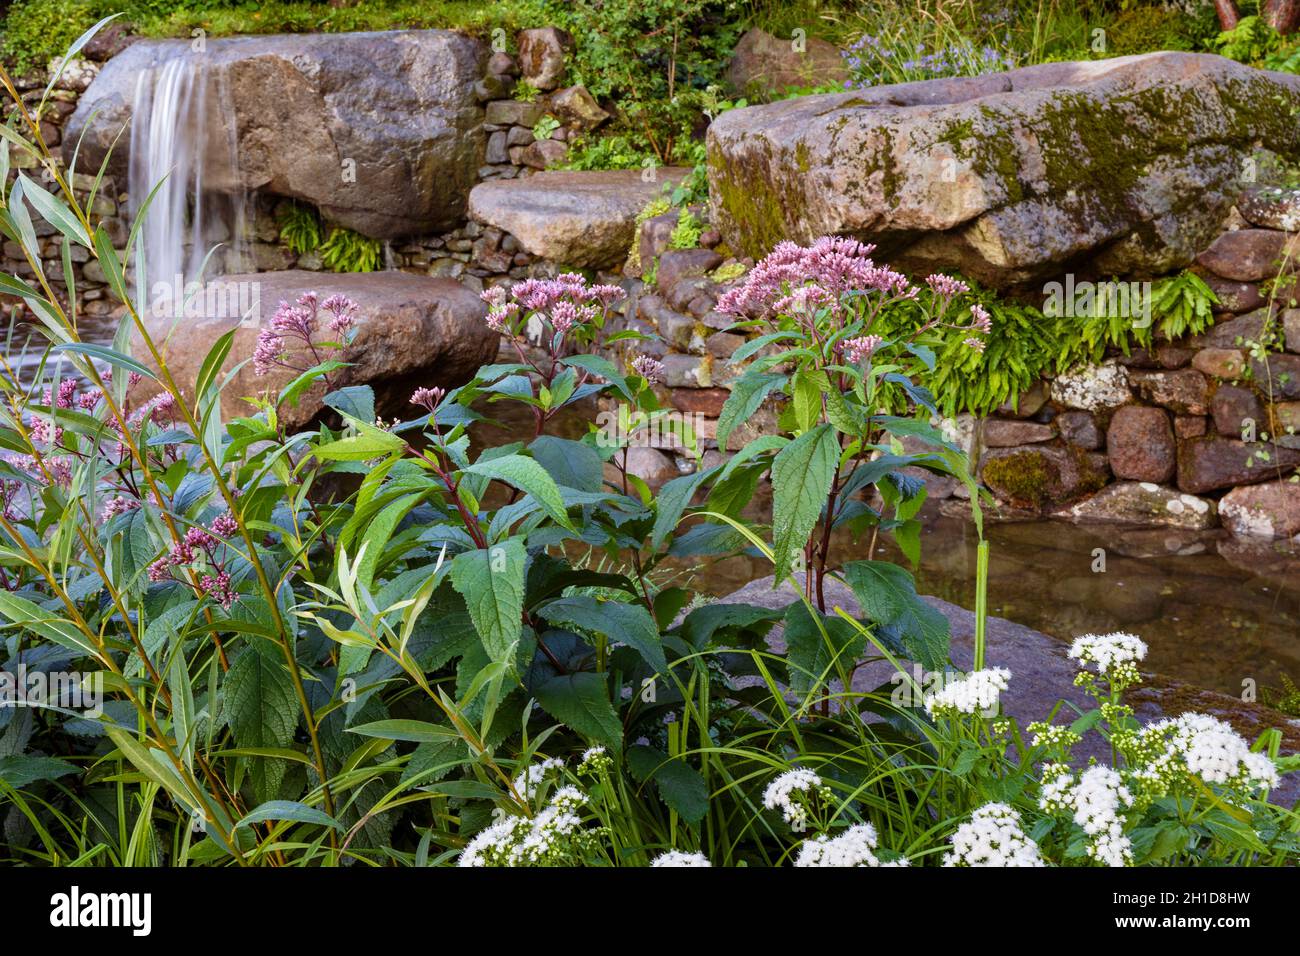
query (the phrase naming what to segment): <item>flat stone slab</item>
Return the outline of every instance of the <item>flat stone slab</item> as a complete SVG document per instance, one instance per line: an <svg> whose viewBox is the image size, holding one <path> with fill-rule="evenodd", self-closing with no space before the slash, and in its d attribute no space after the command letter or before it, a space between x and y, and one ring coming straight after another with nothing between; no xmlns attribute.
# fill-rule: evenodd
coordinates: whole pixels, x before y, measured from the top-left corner
<svg viewBox="0 0 1300 956"><path fill-rule="evenodd" d="M140 83L146 93L165 71L183 70L192 76L192 98L181 116L190 123L175 135L204 145L204 188L225 192L262 191L309 201L332 221L380 239L427 234L454 227L461 220L484 153L483 111L473 92L488 52L484 43L445 29L407 31L247 36L207 40L203 52L193 52L190 40L138 41L110 60L81 98L65 132L65 160L79 147L78 170L94 172L112 147L111 171L125 190L133 137L117 134L130 123Z"/></svg>
<svg viewBox="0 0 1300 956"><path fill-rule="evenodd" d="M1209 54L1155 53L1090 62L1045 64L986 76L932 80L800 98L727 111L708 130L709 180L715 220L729 246L758 257L783 238L805 243L823 234L843 234L878 243L892 264L911 270L956 269L994 286L1035 281L1080 256L1092 256L1103 274L1162 274L1187 264L1213 239L1241 188L1241 165L1257 146L1290 157L1300 151L1300 129L1289 117L1300 104L1300 77L1261 71Z"/></svg>
<svg viewBox="0 0 1300 956"><path fill-rule="evenodd" d="M624 263L633 239L637 214L663 191L665 183L678 183L690 170L673 167L657 168L654 180L645 181L641 170L593 171L546 171L521 179L488 181L475 186L469 196L469 217L511 233L527 253L548 261L572 267L611 269Z"/></svg>
<svg viewBox="0 0 1300 956"><path fill-rule="evenodd" d="M1129 525L1139 527L1165 527L1199 531L1213 527L1217 524L1215 504L1212 500L1198 497L1150 482L1118 481L1107 486L1093 496L1053 513L1054 517L1083 522Z"/></svg>
<svg viewBox="0 0 1300 956"><path fill-rule="evenodd" d="M1072 683L1078 665L1067 657L1068 646L1061 640L1007 620L989 616L986 628L986 666L1007 667L1012 675L1007 691L1002 694L1003 711L1025 728L1029 722L1043 720L1060 699L1083 709L1090 709L1090 700ZM1279 727L1284 734L1283 752L1292 753L1300 749L1300 723L1267 708L1179 682L1147 674L1142 688L1130 692L1137 719L1144 724L1192 710L1208 713L1228 722L1251 741L1268 727ZM934 596L922 598L947 618L950 625L950 656L955 667L968 671L973 665L975 614ZM771 576L753 581L733 593L715 599L716 603L740 603L778 609L800 599L788 583L773 591ZM853 674L852 688L864 694L889 683L895 671L887 661L879 660L860 665ZM837 606L856 616L861 610L849 587L827 579L825 591L828 610ZM1283 776L1281 786L1270 795L1273 802L1290 806L1300 797L1300 773ZM1076 757L1109 759L1109 749L1097 734L1089 734L1075 750ZM768 632L768 644L778 653L786 649L780 624Z"/></svg>
<svg viewBox="0 0 1300 956"><path fill-rule="evenodd" d="M486 307L472 290L451 279L390 272L343 274L289 270L222 277L209 283L194 299L193 318L149 318L150 331L176 381L189 396L203 360L217 339L232 327L239 327L225 370L245 362L222 393L222 409L227 416L246 415L253 411L243 398L266 392L277 393L298 374L282 367L258 377L251 361L261 328L269 324L281 300L294 304L303 293L315 292L321 302L335 293L349 297L358 307L357 334L340 359L352 364L336 373L338 386L369 384L375 390L377 413L382 417L416 417L408 397L417 386L453 387L463 383L482 365L494 360L500 337L485 325ZM323 410L324 385L318 384L303 395L296 406L281 406L280 419L290 429L304 426ZM329 340L324 312L315 341ZM139 340L133 344L133 355L149 355ZM316 364L304 353L294 363L306 367ZM146 394L153 381L146 379L138 387Z"/></svg>

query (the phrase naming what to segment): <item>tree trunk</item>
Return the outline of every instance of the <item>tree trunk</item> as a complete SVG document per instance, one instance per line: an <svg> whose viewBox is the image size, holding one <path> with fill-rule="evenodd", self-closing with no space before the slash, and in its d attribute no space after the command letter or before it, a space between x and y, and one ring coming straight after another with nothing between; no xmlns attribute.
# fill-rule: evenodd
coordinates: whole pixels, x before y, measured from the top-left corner
<svg viewBox="0 0 1300 956"><path fill-rule="evenodd" d="M1269 25L1283 35L1288 35L1296 30L1300 23L1300 0L1269 0L1264 7L1264 16Z"/></svg>
<svg viewBox="0 0 1300 956"><path fill-rule="evenodd" d="M1239 22L1240 16L1236 6L1235 0L1215 0L1215 7L1219 22L1222 31L1226 32L1235 28Z"/></svg>

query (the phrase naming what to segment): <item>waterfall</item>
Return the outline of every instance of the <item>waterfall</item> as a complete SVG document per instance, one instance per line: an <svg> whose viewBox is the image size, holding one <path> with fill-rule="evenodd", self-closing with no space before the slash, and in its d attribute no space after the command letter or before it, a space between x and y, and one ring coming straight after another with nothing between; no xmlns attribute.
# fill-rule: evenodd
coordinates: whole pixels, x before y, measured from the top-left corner
<svg viewBox="0 0 1300 956"><path fill-rule="evenodd" d="M145 219L138 231L134 256L137 307L156 318L182 316L186 297L193 295L192 283L247 269L247 195L236 187L238 164L234 119L221 75L209 67L208 55L179 44L173 55L139 77L134 94L130 131L129 186L132 219L137 217L151 191L158 187L144 214ZM205 259L218 243L223 245L204 265ZM212 189L215 172L223 190Z"/></svg>

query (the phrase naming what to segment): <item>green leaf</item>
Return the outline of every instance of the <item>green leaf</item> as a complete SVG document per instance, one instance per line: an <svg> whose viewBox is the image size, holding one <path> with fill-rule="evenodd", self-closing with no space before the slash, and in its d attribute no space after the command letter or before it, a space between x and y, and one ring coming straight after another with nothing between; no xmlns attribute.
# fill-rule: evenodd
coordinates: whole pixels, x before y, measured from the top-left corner
<svg viewBox="0 0 1300 956"><path fill-rule="evenodd" d="M709 808L707 783L699 772L680 758L670 758L661 751L651 747L638 745L630 748L627 755L629 769L639 781L653 781L663 801L689 825L697 825L707 813Z"/></svg>
<svg viewBox="0 0 1300 956"><path fill-rule="evenodd" d="M464 598L472 620L485 650L493 662L511 662L521 634L525 568L527 556L522 542L517 538L508 540L492 547L458 554L452 561L450 574L453 586Z"/></svg>
<svg viewBox="0 0 1300 956"><path fill-rule="evenodd" d="M656 516L651 535L650 546L657 551L676 527L685 509L689 504L696 491L705 478L714 473L717 469L698 470L691 474L672 479L662 486L656 500Z"/></svg>
<svg viewBox="0 0 1300 956"><path fill-rule="evenodd" d="M589 672L577 672L552 678L535 688L535 696L545 711L577 732L615 750L621 749L622 737L622 726L609 700L604 676Z"/></svg>
<svg viewBox="0 0 1300 956"><path fill-rule="evenodd" d="M787 376L773 373L751 372L743 376L734 384L731 392L722 409L717 425L716 438L719 448L725 449L727 440L734 429L747 420L757 411L769 393L786 382Z"/></svg>
<svg viewBox="0 0 1300 956"><path fill-rule="evenodd" d="M656 673L664 675L668 669L657 624L646 608L638 604L601 601L594 597L579 595L553 601L542 607L538 613L547 621L584 631L605 634L613 641L624 643L635 649Z"/></svg>
<svg viewBox="0 0 1300 956"><path fill-rule="evenodd" d="M82 342L58 344L52 348L51 352L68 352L88 355L101 360L113 366L136 372L149 378L156 378L155 373L134 359L106 346Z"/></svg>
<svg viewBox="0 0 1300 956"><path fill-rule="evenodd" d="M713 641L720 631L723 635L722 640L728 640L743 631L752 631L758 636L764 635L783 615L783 611L745 604L706 604L690 612L679 627L682 638L696 648L703 647L706 642Z"/></svg>
<svg viewBox="0 0 1300 956"><path fill-rule="evenodd" d="M846 563L844 569L845 578L858 601L865 616L893 633L908 651L910 658L928 669L937 670L944 666L948 657L949 627L947 619L917 595L913 578L905 569L889 562L869 560Z"/></svg>
<svg viewBox="0 0 1300 956"><path fill-rule="evenodd" d="M529 447L532 456L559 485L586 492L599 493L602 488L602 463L599 453L593 448L583 443L547 435L543 435L535 440Z"/></svg>
<svg viewBox="0 0 1300 956"><path fill-rule="evenodd" d="M789 574L794 553L804 547L817 521L827 497L838 466L840 450L836 433L830 425L823 424L805 433L786 446L776 455L771 468L773 491L773 545L776 581L781 581Z"/></svg>
<svg viewBox="0 0 1300 956"><path fill-rule="evenodd" d="M285 748L293 742L300 712L292 681L282 661L274 653L269 643L254 641L232 663L224 685L224 711L235 740L241 747L260 748ZM259 800L273 799L285 773L285 761L269 758L253 758L251 777Z"/></svg>
<svg viewBox="0 0 1300 956"><path fill-rule="evenodd" d="M236 829L267 821L288 821L318 825L342 831L344 827L332 817L321 810L298 802L282 800L271 800L261 804L247 814L236 823Z"/></svg>
<svg viewBox="0 0 1300 956"><path fill-rule="evenodd" d="M406 441L399 436L363 423L353 421L359 430L358 434L333 441L312 449L309 453L324 460L355 461L362 461L385 456L405 449Z"/></svg>
<svg viewBox="0 0 1300 956"><path fill-rule="evenodd" d="M819 382L817 376L800 369L795 374L792 384L792 406L797 430L806 431L811 428L820 420L822 411L822 399L825 377Z"/></svg>
<svg viewBox="0 0 1300 956"><path fill-rule="evenodd" d="M521 455L506 455L501 457L479 461L465 469L466 473L479 475L498 480L518 489L531 496L556 523L569 530L574 530L566 511L562 497L555 481L537 461Z"/></svg>
<svg viewBox="0 0 1300 956"><path fill-rule="evenodd" d="M360 421L369 422L374 421L376 417L374 390L368 385L356 385L344 387L326 394L322 400L324 404Z"/></svg>
<svg viewBox="0 0 1300 956"><path fill-rule="evenodd" d="M358 564L357 580L367 590L371 590L376 572L384 552L398 524L424 498L424 494L419 492L405 495L389 503L381 509L367 528L363 540L366 547L366 552Z"/></svg>
<svg viewBox="0 0 1300 956"><path fill-rule="evenodd" d="M96 659L100 658L96 648L83 632L71 621L53 616L35 604L0 589L0 615L14 624L67 648Z"/></svg>
<svg viewBox="0 0 1300 956"><path fill-rule="evenodd" d="M579 368L604 379L616 387L626 400L633 401L635 397L627 382L626 377L622 375L614 364L601 356L586 354L581 354L568 357L561 360L564 365Z"/></svg>
<svg viewBox="0 0 1300 956"><path fill-rule="evenodd" d="M449 726L410 719L385 719L347 728L348 732L370 737L391 740L421 743L442 741L450 737L459 739L457 732Z"/></svg>
<svg viewBox="0 0 1300 956"><path fill-rule="evenodd" d="M847 668L862 656L866 639L851 623L837 616L822 615L818 611L815 619L803 602L794 602L786 611L784 637L786 642L791 687L796 693L805 694L825 684L829 677L835 675L837 666Z"/></svg>
<svg viewBox="0 0 1300 956"><path fill-rule="evenodd" d="M48 192L20 172L17 177L23 181L23 194L43 218L71 240L81 246L90 248L91 240L84 227L63 201Z"/></svg>
<svg viewBox="0 0 1300 956"><path fill-rule="evenodd" d="M779 341L799 338L800 333L792 330L768 333L746 342L737 349L730 358L729 363L733 365L739 364L772 343Z"/></svg>
<svg viewBox="0 0 1300 956"><path fill-rule="evenodd" d="M35 782L56 779L63 776L80 772L75 765L61 759L23 754L14 754L0 757L0 779L16 791Z"/></svg>

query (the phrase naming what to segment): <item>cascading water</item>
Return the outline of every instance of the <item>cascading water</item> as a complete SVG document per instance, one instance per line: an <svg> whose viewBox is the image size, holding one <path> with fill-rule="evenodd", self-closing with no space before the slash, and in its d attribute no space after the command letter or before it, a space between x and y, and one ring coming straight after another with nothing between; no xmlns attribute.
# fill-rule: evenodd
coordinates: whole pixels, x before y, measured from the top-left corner
<svg viewBox="0 0 1300 956"><path fill-rule="evenodd" d="M175 54L141 75L135 90L130 131L129 189L133 219L143 212L145 219L139 229L133 261L136 271L136 303L155 318L185 315L186 300L194 298L194 284L226 273L246 271L247 194L232 186L238 166L234 121L219 72L210 69L207 54L179 45ZM211 189L213 170L222 172L222 190ZM156 186L153 199L144 204Z"/></svg>

